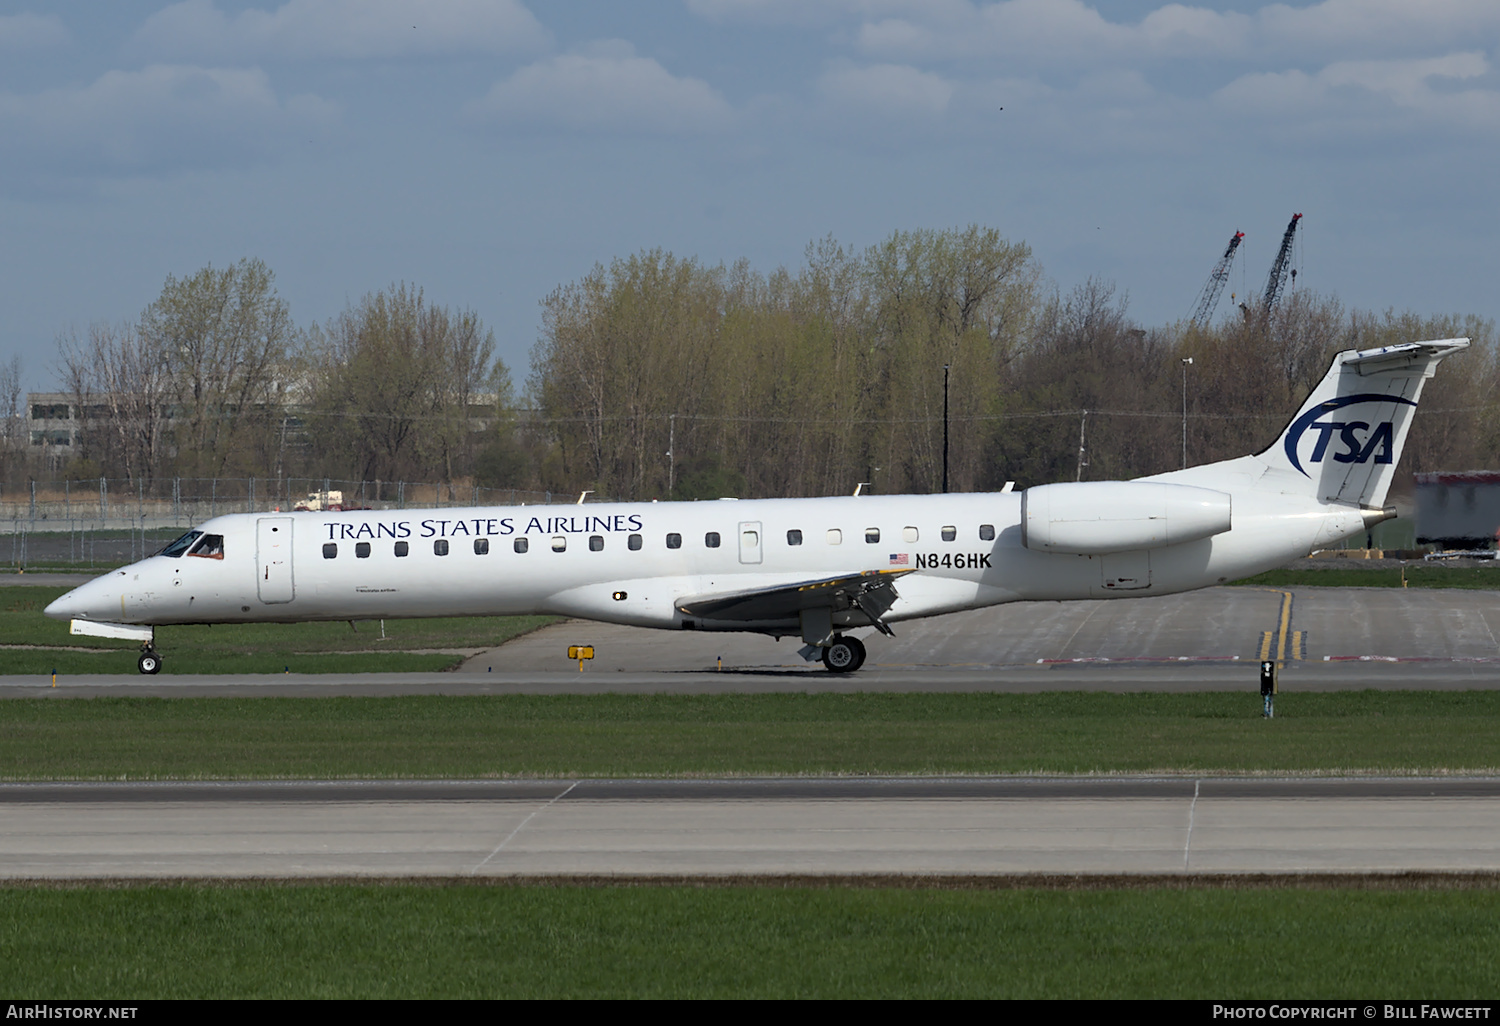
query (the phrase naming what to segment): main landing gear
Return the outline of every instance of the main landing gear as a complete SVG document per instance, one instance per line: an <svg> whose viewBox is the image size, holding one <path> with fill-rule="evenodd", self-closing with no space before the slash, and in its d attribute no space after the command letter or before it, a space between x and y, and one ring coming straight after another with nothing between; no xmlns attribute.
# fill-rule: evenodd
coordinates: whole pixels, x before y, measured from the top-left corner
<svg viewBox="0 0 1500 1026"><path fill-rule="evenodd" d="M150 642L143 645L142 651L138 659L138 669L141 674L152 675L159 673L162 663L161 658Z"/></svg>
<svg viewBox="0 0 1500 1026"><path fill-rule="evenodd" d="M831 643L823 650L822 661L828 671L841 674L852 673L862 666L866 658L866 649L858 638L840 635L834 637Z"/></svg>

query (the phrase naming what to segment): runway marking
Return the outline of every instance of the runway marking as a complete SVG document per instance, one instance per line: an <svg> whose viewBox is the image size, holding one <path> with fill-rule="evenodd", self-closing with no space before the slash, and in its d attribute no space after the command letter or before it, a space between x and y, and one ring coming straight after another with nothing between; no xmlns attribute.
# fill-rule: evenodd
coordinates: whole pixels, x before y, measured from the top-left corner
<svg viewBox="0 0 1500 1026"><path fill-rule="evenodd" d="M1190 869L1190 858L1191 840L1194 823L1196 804L1200 793L1201 781L1195 779L1193 799L1190 805L1188 825L1184 848L1184 857L1183 870L1187 873Z"/></svg>
<svg viewBox="0 0 1500 1026"><path fill-rule="evenodd" d="M1259 660L1264 662L1271 659L1273 647L1275 651L1274 657L1279 669L1284 668L1284 664L1289 658L1293 660L1305 660L1305 654L1303 632L1289 632L1293 601L1293 592L1267 588L1282 596L1281 607L1276 630L1262 632Z"/></svg>
<svg viewBox="0 0 1500 1026"><path fill-rule="evenodd" d="M1297 661L1306 659L1306 633L1301 631L1292 631L1290 637L1290 660ZM1271 651L1276 633L1271 631L1263 631L1259 660L1265 661L1271 658Z"/></svg>
<svg viewBox="0 0 1500 1026"><path fill-rule="evenodd" d="M578 786L579 781L575 780L565 789L540 807L536 809L518 824L504 840L483 860L471 870L469 875L474 875L487 864L536 816L564 797Z"/></svg>

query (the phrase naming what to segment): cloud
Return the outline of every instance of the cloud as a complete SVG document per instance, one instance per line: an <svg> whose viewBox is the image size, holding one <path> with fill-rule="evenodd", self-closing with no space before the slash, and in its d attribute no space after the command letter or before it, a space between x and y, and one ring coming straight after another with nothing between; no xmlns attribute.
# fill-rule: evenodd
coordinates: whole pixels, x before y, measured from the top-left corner
<svg viewBox="0 0 1500 1026"><path fill-rule="evenodd" d="M1396 128L1408 129L1444 127L1466 132L1492 133L1500 129L1500 92L1491 89L1451 87L1453 83L1482 78L1491 71L1484 54L1469 51L1435 58L1336 62L1312 74L1298 70L1243 75L1214 94L1215 103L1237 114L1257 116L1270 120L1295 119L1296 123L1317 122L1336 125L1341 118L1345 133L1372 128L1386 135Z"/></svg>
<svg viewBox="0 0 1500 1026"><path fill-rule="evenodd" d="M654 59L639 57L629 43L610 41L528 65L492 87L484 98L470 106L471 113L485 119L548 128L591 131L675 134L708 130L726 123L732 110L722 95L701 79L674 76Z"/></svg>
<svg viewBox="0 0 1500 1026"><path fill-rule="evenodd" d="M1249 14L1178 3L1163 4L1136 22L1112 21L1085 0L1004 0L987 4L950 0L942 4L912 9L887 17L853 14L861 20L854 33L855 46L866 54L914 61L1003 56L1026 62L1119 60L1134 63L1163 59L1345 58L1409 53L1415 48L1442 48L1473 43L1474 36L1500 34L1500 5L1490 0L1432 0L1419 4L1403 0L1327 0L1300 8L1272 2Z"/></svg>
<svg viewBox="0 0 1500 1026"><path fill-rule="evenodd" d="M60 19L55 16L45 16L29 13L12 15L0 15L0 50L20 50L64 45L70 41L70 35Z"/></svg>
<svg viewBox="0 0 1500 1026"><path fill-rule="evenodd" d="M519 0L292 0L273 10L249 8L230 18L209 0L185 0L151 15L136 33L131 44L136 51L198 60L288 58L365 58L426 57L460 53L534 52L550 46L550 35Z"/></svg>
<svg viewBox="0 0 1500 1026"><path fill-rule="evenodd" d="M904 12L919 12L928 16L948 10L970 7L969 0L687 0L687 7L693 14L712 22L805 26L828 24L850 16L868 17L883 16Z"/></svg>
<svg viewBox="0 0 1500 1026"><path fill-rule="evenodd" d="M0 92L0 161L14 168L80 178L119 174L156 173L190 167L209 167L244 163L264 156L297 134L326 127L337 115L335 106L314 96L278 98L262 70L153 65L138 71L109 71L88 86L56 89L29 95Z"/></svg>
<svg viewBox="0 0 1500 1026"><path fill-rule="evenodd" d="M818 89L824 100L833 107L856 110L886 116L930 116L944 114L953 96L955 86L936 74L901 65L881 64L865 67L839 66L824 74L818 83Z"/></svg>

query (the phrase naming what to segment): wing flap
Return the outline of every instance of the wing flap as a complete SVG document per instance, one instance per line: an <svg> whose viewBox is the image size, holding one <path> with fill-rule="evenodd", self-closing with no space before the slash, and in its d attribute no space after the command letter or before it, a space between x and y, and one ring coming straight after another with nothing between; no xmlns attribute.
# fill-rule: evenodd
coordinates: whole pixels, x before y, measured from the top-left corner
<svg viewBox="0 0 1500 1026"><path fill-rule="evenodd" d="M878 626L878 620L895 600L894 581L912 569L864 571L860 573L743 591L685 599L675 604L682 613L716 620L757 621L796 619L804 609L826 608L841 610L853 607L865 611Z"/></svg>

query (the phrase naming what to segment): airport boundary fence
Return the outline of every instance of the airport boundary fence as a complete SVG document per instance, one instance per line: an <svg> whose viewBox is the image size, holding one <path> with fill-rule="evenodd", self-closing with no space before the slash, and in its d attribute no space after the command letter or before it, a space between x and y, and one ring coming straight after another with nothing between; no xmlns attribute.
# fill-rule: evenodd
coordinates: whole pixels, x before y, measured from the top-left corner
<svg viewBox="0 0 1500 1026"><path fill-rule="evenodd" d="M580 495L518 489L480 487L472 484L393 481L355 481L326 478L257 479L249 478L168 478L150 482L103 478L86 480L30 480L20 485L0 486L0 530L9 533L8 547L0 540L0 557L16 568L52 565L109 566L145 557L193 525L223 514L292 511L300 505L338 506L344 509L386 509L518 505L574 504L580 501ZM605 501L588 492L585 501Z"/></svg>

